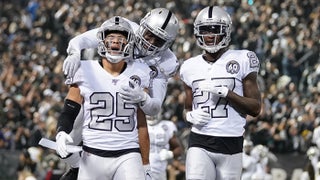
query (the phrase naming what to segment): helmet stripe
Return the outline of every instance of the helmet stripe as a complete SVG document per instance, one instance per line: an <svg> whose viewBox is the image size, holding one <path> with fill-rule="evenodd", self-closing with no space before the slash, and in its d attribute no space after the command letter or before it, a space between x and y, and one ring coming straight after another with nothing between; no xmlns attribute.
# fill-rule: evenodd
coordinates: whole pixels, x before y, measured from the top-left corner
<svg viewBox="0 0 320 180"><path fill-rule="evenodd" d="M173 12L169 11L168 15L164 23L161 28L161 29L165 29L168 24L170 19L171 19L172 13Z"/></svg>
<svg viewBox="0 0 320 180"><path fill-rule="evenodd" d="M213 6L210 6L208 12L208 18L212 18L212 16Z"/></svg>
<svg viewBox="0 0 320 180"><path fill-rule="evenodd" d="M115 25L119 25L119 21L120 21L118 16L116 16L115 19Z"/></svg>

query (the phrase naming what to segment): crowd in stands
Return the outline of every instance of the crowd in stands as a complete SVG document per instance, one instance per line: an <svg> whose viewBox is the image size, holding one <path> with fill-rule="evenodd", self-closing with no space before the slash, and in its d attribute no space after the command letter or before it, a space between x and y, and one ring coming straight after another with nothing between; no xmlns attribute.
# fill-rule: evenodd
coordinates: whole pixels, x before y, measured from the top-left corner
<svg viewBox="0 0 320 180"><path fill-rule="evenodd" d="M260 144L265 146L273 153L297 153L304 154L312 144L311 139L315 127L320 126L320 40L320 1L316 0L301 1L295 0L274 1L270 0L243 0L239 1L225 0L210 1L204 0L169 0L156 2L148 0L126 0L122 1L114 0L57 0L53 1L41 0L13 0L9 1L0 1L0 146L1 152L20 151L19 164L16 168L22 180L24 176L31 176L50 179L58 171L64 171L66 167L52 151L42 148L37 144L42 136L54 140L57 120L68 88L64 83L65 78L62 71L62 65L66 55L66 48L70 39L78 34L99 26L107 19L114 15L120 15L138 23L141 18L150 10L157 7L165 7L173 11L180 20L180 34L171 48L181 63L186 59L200 52L195 43L195 39L193 35L193 21L198 11L208 5L220 5L225 7L232 16L233 24L231 49L248 49L257 53L261 63L259 82L263 103L261 114L256 118L248 117L245 138L250 140L256 145ZM162 114L163 118L174 121L178 127L179 135L184 146L187 146L188 126L183 119L183 88L177 75L169 81L167 96L164 102ZM96 55L86 55L90 58L99 59Z"/></svg>

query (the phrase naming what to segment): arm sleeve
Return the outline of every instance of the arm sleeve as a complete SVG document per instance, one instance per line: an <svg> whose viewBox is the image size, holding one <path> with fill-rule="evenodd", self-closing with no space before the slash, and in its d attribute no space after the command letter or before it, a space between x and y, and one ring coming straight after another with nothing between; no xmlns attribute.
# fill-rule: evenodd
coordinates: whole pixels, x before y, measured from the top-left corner
<svg viewBox="0 0 320 180"><path fill-rule="evenodd" d="M166 94L167 86L167 81L166 79L154 78L156 79L152 79L151 86L149 89L149 93L150 95L151 96L147 95L147 99L140 107L144 112L146 114L152 116L156 115L160 112L162 104L164 100Z"/></svg>
<svg viewBox="0 0 320 180"><path fill-rule="evenodd" d="M98 47L99 41L97 37L98 28L96 28L85 32L81 34L76 36L70 40L68 45L67 52L68 54L77 53L81 54L80 53L82 49L91 48L96 48Z"/></svg>
<svg viewBox="0 0 320 180"><path fill-rule="evenodd" d="M66 99L61 113L58 119L57 128L57 132L63 131L67 133L70 133L72 130L74 122L77 116L80 111L81 107L81 105L74 101L67 99Z"/></svg>

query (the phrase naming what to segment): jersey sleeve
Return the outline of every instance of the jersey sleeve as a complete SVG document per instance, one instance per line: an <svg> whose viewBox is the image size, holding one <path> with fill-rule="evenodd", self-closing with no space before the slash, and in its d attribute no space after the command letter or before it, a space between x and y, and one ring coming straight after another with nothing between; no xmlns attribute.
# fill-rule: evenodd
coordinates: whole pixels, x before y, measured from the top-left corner
<svg viewBox="0 0 320 180"><path fill-rule="evenodd" d="M244 66L241 67L245 69L242 70L243 74L243 77L241 78L244 78L249 74L252 72L257 72L258 74L260 66L260 62L258 58L254 52L245 50L245 51L242 52L241 56L243 60Z"/></svg>
<svg viewBox="0 0 320 180"><path fill-rule="evenodd" d="M87 66L83 65L85 63L81 61L81 65L80 66L77 70L73 78L72 79L68 79L65 83L66 85L77 84L79 85L82 81L83 82L84 75L83 70L84 72L83 68Z"/></svg>
<svg viewBox="0 0 320 180"><path fill-rule="evenodd" d="M160 112L161 108L161 106L165 97L167 88L167 81L164 79L152 79L151 81L151 85L149 88L149 96L144 104L140 106L141 108L145 113L146 114L152 116L156 115Z"/></svg>
<svg viewBox="0 0 320 180"><path fill-rule="evenodd" d="M179 63L177 58L173 52L169 49L168 49L162 53L161 56L162 59L160 64L158 64L159 68L158 66L160 72L158 76L161 78L167 79L174 76L177 72L177 70L179 67Z"/></svg>
<svg viewBox="0 0 320 180"><path fill-rule="evenodd" d="M188 69L189 63L190 65L189 60L185 60L182 64L180 68L179 75L180 75L180 79L187 85L191 87L191 83L189 79L188 81L188 75L190 71Z"/></svg>
<svg viewBox="0 0 320 180"><path fill-rule="evenodd" d="M82 49L93 48L97 48L99 43L99 41L97 37L98 28L96 28L85 32L81 34L76 36L70 40L68 45L67 52L69 54L74 53L72 52L80 53Z"/></svg>

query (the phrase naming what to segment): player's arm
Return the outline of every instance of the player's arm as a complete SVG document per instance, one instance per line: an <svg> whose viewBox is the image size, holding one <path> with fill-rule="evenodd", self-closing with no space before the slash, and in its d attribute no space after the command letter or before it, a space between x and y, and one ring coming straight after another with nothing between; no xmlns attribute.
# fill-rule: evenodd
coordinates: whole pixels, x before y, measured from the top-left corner
<svg viewBox="0 0 320 180"><path fill-rule="evenodd" d="M254 117L258 116L260 114L261 106L261 96L257 81L257 74L256 72L252 72L246 76L243 80L243 96L240 96L232 91L229 91L226 97L231 106L235 108L239 113L243 114L247 114Z"/></svg>
<svg viewBox="0 0 320 180"><path fill-rule="evenodd" d="M152 88L150 88L148 89L149 93L149 97L144 102L140 103L140 107L147 115L152 116L156 115L160 112L162 103L163 103L166 94L167 88L167 80L165 79L160 78L156 78L152 80Z"/></svg>
<svg viewBox="0 0 320 180"><path fill-rule="evenodd" d="M187 84L183 83L184 84L185 98L184 106L185 112L191 111L192 110L192 106L193 96L191 86L190 88Z"/></svg>
<svg viewBox="0 0 320 180"><path fill-rule="evenodd" d="M138 132L139 142L142 159L144 165L147 164L149 164L149 160L150 142L149 135L146 120L145 114L139 107L137 112L138 128Z"/></svg>
<svg viewBox="0 0 320 180"><path fill-rule="evenodd" d="M211 120L211 117L209 113L200 108L192 110L193 97L192 88L188 86L188 85L184 83L185 96L184 111L184 116L186 121L194 125L198 125L202 126L206 124L207 122Z"/></svg>
<svg viewBox="0 0 320 180"><path fill-rule="evenodd" d="M180 140L176 135L176 133L174 133L172 137L171 137L169 141L170 149L173 153L173 157L176 159L181 156L183 152L183 148L181 144Z"/></svg>
<svg viewBox="0 0 320 180"><path fill-rule="evenodd" d="M99 28L95 28L95 29L90 30L83 33L74 37L70 40L68 45L67 52L68 54L73 53L75 52L80 54L80 53L82 49L93 48L97 48L99 43L99 41L97 37L97 33Z"/></svg>
<svg viewBox="0 0 320 180"><path fill-rule="evenodd" d="M69 41L67 51L68 56L67 57L64 61L63 66L63 71L65 75L69 78L72 78L79 67L80 66L81 50L83 49L90 48L94 48L98 47L99 41L97 37L98 28L96 28L76 36Z"/></svg>
<svg viewBox="0 0 320 180"><path fill-rule="evenodd" d="M81 95L80 94L80 90L77 85L71 85L68 92L63 108L58 119L57 130L56 140L57 142L57 152L62 158L66 157L69 153L67 151L66 144L71 142L72 144L73 140L69 134L72 130L74 122L81 108L81 104L83 99Z"/></svg>
<svg viewBox="0 0 320 180"><path fill-rule="evenodd" d="M162 102L164 98L166 89L166 84L164 84L156 83L155 87L152 89L157 89L157 91L148 91L151 89L145 89L141 88L136 82L135 84L133 80L129 80L131 83L133 87L128 87L130 86L126 85L121 86L120 92L120 96L126 103L130 103L134 104L138 103L140 108L141 108L144 113L151 116L158 114L160 111ZM149 93L153 94L155 97L150 96Z"/></svg>
<svg viewBox="0 0 320 180"><path fill-rule="evenodd" d="M145 171L145 173L146 179L150 179L151 173L151 169L149 160L150 146L150 141L149 136L145 114L139 107L137 111L138 129L138 134L140 150L143 164ZM147 178L148 177L150 178Z"/></svg>

